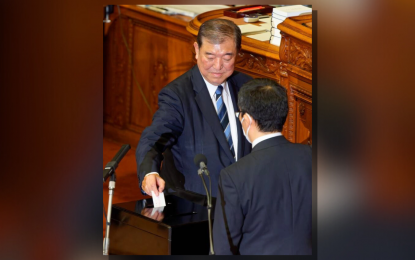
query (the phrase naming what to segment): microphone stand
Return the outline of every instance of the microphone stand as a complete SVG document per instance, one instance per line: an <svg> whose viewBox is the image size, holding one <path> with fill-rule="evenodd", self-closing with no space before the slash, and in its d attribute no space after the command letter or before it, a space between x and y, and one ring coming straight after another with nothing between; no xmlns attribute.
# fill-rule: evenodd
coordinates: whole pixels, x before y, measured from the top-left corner
<svg viewBox="0 0 415 260"><path fill-rule="evenodd" d="M108 211L106 227L106 235L103 242L103 255L108 255L109 243L109 237L111 217L112 207L113 190L115 189L115 179L116 181L115 170L119 163L125 155L126 155L130 148L130 144L124 144L114 157L105 167L103 171L103 182L105 183L106 179L110 176L109 187L108 185L109 191L109 196Z"/></svg>
<svg viewBox="0 0 415 260"><path fill-rule="evenodd" d="M211 211L212 207L211 200L211 195L208 190L204 179L202 175L203 171L209 178L209 182L210 181L210 177L207 168L202 168L198 170L198 174L201 178L207 195L208 213L208 220L209 230L210 248L210 253L211 255L215 255L213 247L212 226L211 219ZM211 184L210 182L210 186L211 188Z"/></svg>
<svg viewBox="0 0 415 260"><path fill-rule="evenodd" d="M115 172L112 172L114 173L110 176L109 187L108 185L109 190L109 194L108 211L107 209L108 215L107 213L106 233L105 237L103 241L103 255L108 255L109 245L109 237L110 227L111 217L112 205L113 191L115 188L115 183L116 179Z"/></svg>

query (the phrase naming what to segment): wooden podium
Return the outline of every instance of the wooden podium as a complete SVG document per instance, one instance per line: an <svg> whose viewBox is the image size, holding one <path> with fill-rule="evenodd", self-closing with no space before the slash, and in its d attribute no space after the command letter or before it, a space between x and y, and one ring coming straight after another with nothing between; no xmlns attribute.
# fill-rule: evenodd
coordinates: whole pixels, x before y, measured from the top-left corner
<svg viewBox="0 0 415 260"><path fill-rule="evenodd" d="M209 255L209 236L207 207L193 203L188 200L172 195L166 195L166 206L163 211L164 217L161 221L154 220L143 215L145 209L152 212L152 199L147 199L118 204L113 204L111 219L109 253L111 255Z"/></svg>

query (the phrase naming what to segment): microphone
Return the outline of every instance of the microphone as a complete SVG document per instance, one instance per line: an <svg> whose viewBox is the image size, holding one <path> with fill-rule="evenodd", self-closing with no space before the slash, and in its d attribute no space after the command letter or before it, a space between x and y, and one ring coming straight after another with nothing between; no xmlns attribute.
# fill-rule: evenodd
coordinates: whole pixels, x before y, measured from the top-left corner
<svg viewBox="0 0 415 260"><path fill-rule="evenodd" d="M207 159L205 155L201 154L197 154L194 158L194 162L197 167L199 167L198 174L202 180L203 185L205 189L207 197L208 222L209 229L210 249L210 253L211 255L215 255L213 245L212 227L211 212L212 207L211 184L211 179L209 175L209 172L206 165L207 165ZM209 180L209 192L208 190L203 176L202 175L203 172L208 176Z"/></svg>
<svg viewBox="0 0 415 260"><path fill-rule="evenodd" d="M110 162L108 162L104 169L103 174L103 180L104 184L107 179L109 177L113 174L119 163L128 151L130 149L130 145L128 144L126 144L121 147L121 148Z"/></svg>
<svg viewBox="0 0 415 260"><path fill-rule="evenodd" d="M205 173L205 175L209 176L209 172L206 165L207 165L207 159L205 155L201 154L197 154L194 158L194 162L197 167L199 167L199 169L198 174Z"/></svg>

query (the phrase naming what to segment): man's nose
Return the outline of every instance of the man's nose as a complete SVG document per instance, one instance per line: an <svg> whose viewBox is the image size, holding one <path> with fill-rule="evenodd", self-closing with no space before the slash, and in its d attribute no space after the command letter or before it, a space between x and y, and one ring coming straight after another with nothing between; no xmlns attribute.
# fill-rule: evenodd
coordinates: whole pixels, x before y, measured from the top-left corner
<svg viewBox="0 0 415 260"><path fill-rule="evenodd" d="M221 59L220 58L216 58L214 62L214 69L219 71L220 70L222 69L223 63Z"/></svg>

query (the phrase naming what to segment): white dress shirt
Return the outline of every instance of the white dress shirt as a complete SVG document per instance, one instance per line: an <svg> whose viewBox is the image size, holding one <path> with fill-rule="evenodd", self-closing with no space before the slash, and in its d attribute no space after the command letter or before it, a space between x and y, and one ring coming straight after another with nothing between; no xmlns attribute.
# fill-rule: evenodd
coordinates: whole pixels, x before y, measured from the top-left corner
<svg viewBox="0 0 415 260"><path fill-rule="evenodd" d="M259 143L265 140L278 136L282 135L281 132L277 132L279 133L274 133L265 135L257 138L253 141L252 145L252 149Z"/></svg>
<svg viewBox="0 0 415 260"><path fill-rule="evenodd" d="M237 162L238 156L237 158L238 146L238 140L237 125L235 113L228 85L226 81L220 85L223 85L222 98L227 109L228 116L231 129L231 133L235 154L235 159ZM218 86L215 86L211 84L202 77L205 82L209 92L214 108L215 106L216 114L218 111L217 112L216 102L216 96L215 92L216 92Z"/></svg>

